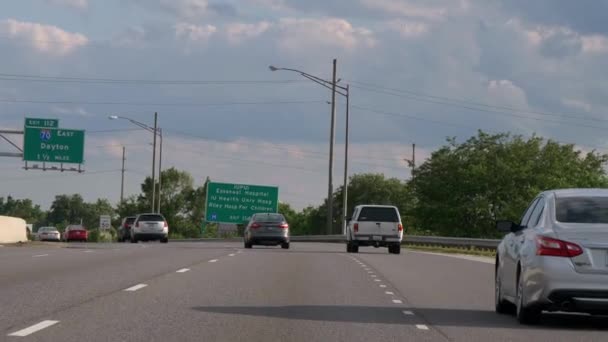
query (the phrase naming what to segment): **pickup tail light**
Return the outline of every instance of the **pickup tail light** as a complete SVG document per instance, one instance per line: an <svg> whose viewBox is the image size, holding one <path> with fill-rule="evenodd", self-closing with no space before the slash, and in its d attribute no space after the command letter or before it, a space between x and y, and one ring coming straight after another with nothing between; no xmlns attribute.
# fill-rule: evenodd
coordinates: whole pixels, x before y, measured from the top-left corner
<svg viewBox="0 0 608 342"><path fill-rule="evenodd" d="M573 258L577 256L583 254L583 249L578 245L573 243L552 238L543 236L539 236L536 238L537 250L536 255L548 256L563 257Z"/></svg>
<svg viewBox="0 0 608 342"><path fill-rule="evenodd" d="M167 221L164 221L164 228L168 228L168 224Z"/></svg>
<svg viewBox="0 0 608 342"><path fill-rule="evenodd" d="M251 226L252 229L257 229L261 227L261 225L257 223L253 223Z"/></svg>
<svg viewBox="0 0 608 342"><path fill-rule="evenodd" d="M398 226L398 231L401 232L403 231L403 224L399 223Z"/></svg>
<svg viewBox="0 0 608 342"><path fill-rule="evenodd" d="M139 228L139 223L138 221L135 225L136 228Z"/></svg>
<svg viewBox="0 0 608 342"><path fill-rule="evenodd" d="M359 229L359 224L357 223L356 222L353 226L354 232L357 233Z"/></svg>

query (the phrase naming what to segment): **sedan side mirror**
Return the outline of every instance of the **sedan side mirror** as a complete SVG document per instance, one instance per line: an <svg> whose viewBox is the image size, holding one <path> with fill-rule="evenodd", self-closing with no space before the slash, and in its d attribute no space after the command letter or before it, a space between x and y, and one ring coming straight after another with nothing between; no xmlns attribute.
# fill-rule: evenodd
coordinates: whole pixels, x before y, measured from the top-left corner
<svg viewBox="0 0 608 342"><path fill-rule="evenodd" d="M515 232L520 231L522 227L518 224L515 223L511 221L503 220L501 220L496 222L496 227L499 232L507 233L511 232Z"/></svg>

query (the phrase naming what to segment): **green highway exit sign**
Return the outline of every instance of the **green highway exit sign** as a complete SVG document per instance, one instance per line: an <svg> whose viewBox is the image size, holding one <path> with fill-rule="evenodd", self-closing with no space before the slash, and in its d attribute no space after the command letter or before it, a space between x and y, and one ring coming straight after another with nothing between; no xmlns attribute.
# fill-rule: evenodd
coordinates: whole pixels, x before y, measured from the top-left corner
<svg viewBox="0 0 608 342"><path fill-rule="evenodd" d="M65 163L82 164L84 160L84 142L85 132L82 130L75 130L54 128L34 127L26 127L24 128L23 161L31 161L55 163Z"/></svg>
<svg viewBox="0 0 608 342"><path fill-rule="evenodd" d="M25 127L37 127L54 128L58 128L58 121L60 120L54 119L32 118L25 118Z"/></svg>
<svg viewBox="0 0 608 342"><path fill-rule="evenodd" d="M255 185L236 184L209 182L207 185L206 208L206 222L229 223L234 223L239 224L247 222L253 214L260 213L276 213L278 210L278 195L279 191L278 187Z"/></svg>

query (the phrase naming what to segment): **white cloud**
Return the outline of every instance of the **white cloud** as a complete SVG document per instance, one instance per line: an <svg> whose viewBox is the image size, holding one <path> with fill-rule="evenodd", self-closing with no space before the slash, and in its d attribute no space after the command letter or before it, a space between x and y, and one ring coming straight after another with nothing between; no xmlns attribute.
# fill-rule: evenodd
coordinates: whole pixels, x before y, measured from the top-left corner
<svg viewBox="0 0 608 342"><path fill-rule="evenodd" d="M207 14L209 10L209 4L207 0L160 0L160 3L163 7L171 10L178 14L181 17L187 18L198 17Z"/></svg>
<svg viewBox="0 0 608 342"><path fill-rule="evenodd" d="M292 10L292 8L288 6L285 0L248 0L247 2L254 4L252 5L257 5L265 7L270 9L274 11L287 11Z"/></svg>
<svg viewBox="0 0 608 342"><path fill-rule="evenodd" d="M232 23L226 26L226 33L230 42L235 43L241 42L241 41L259 36L271 28L273 24L266 21L251 24L245 23Z"/></svg>
<svg viewBox="0 0 608 342"><path fill-rule="evenodd" d="M528 108L528 101L524 90L516 85L511 80L489 80L487 87L487 92L490 99L495 103L522 108Z"/></svg>
<svg viewBox="0 0 608 342"><path fill-rule="evenodd" d="M608 37L601 35L590 35L582 37L582 47L584 52L595 53L604 53L608 52Z"/></svg>
<svg viewBox="0 0 608 342"><path fill-rule="evenodd" d="M372 31L366 28L360 27L354 27L351 23L344 19L336 18L325 18L321 19L311 18L281 18L278 25L281 34L281 38L279 43L281 47L291 51L303 49L310 49L311 47L336 46L345 49L351 49L359 47L371 47L375 45L375 40Z"/></svg>
<svg viewBox="0 0 608 342"><path fill-rule="evenodd" d="M422 18L432 20L436 20L443 19L447 14L447 8L441 7L433 7L421 6L406 2L402 0L360 0L361 4L371 9L375 9L380 10L388 14L409 17ZM461 2L461 6L466 9L467 2Z"/></svg>
<svg viewBox="0 0 608 342"><path fill-rule="evenodd" d="M185 23L179 23L174 26L176 38L184 39L197 42L201 41L206 42L213 34L217 32L217 28L212 25L197 25Z"/></svg>
<svg viewBox="0 0 608 342"><path fill-rule="evenodd" d="M88 6L88 0L46 0L49 4L64 6L71 7L79 9L86 9Z"/></svg>
<svg viewBox="0 0 608 342"><path fill-rule="evenodd" d="M64 115L70 115L84 117L90 117L94 115L81 107L68 107L54 106L51 110L53 114Z"/></svg>
<svg viewBox="0 0 608 342"><path fill-rule="evenodd" d="M83 46L88 43L88 38L84 35L80 33L72 33L65 31L58 27L49 25L45 25L37 23L16 21L15 19L7 19L0 22L0 31L11 39L16 40L26 41L30 46L39 51L54 55L66 55Z"/></svg>
<svg viewBox="0 0 608 342"><path fill-rule="evenodd" d="M582 110L586 112L591 112L592 107L591 104L587 103L583 101L569 98L564 98L566 99L562 99L562 104L565 106L578 110Z"/></svg>
<svg viewBox="0 0 608 342"><path fill-rule="evenodd" d="M394 20L387 23L388 28L397 32L405 39L419 37L429 32L429 24L421 22L415 22L403 20Z"/></svg>

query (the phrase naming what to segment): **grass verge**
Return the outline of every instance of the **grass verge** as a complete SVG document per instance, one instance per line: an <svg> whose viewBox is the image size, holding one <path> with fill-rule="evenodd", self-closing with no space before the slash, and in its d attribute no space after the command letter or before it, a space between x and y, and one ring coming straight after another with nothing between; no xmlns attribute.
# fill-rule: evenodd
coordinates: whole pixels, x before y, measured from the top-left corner
<svg viewBox="0 0 608 342"><path fill-rule="evenodd" d="M495 257L496 253L494 250L475 248L443 247L439 246L421 245L411 244L406 244L403 246L409 249L430 252L442 253L455 254L462 254L478 256L489 257Z"/></svg>

